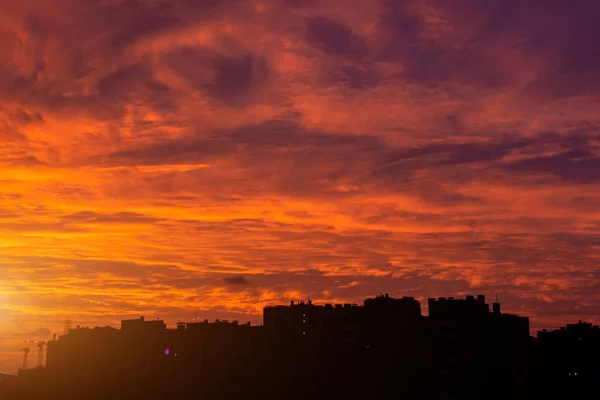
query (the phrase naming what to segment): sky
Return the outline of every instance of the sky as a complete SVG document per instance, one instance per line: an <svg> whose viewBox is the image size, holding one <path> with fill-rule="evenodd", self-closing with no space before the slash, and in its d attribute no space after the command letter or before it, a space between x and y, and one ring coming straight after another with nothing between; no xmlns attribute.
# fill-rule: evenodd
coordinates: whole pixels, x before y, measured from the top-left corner
<svg viewBox="0 0 600 400"><path fill-rule="evenodd" d="M264 306L309 298L316 302L359 302L378 293L419 298L425 313L427 296L498 295L505 311L531 317L532 328L552 328L581 319L597 323L600 310L600 56L598 49L600 3L594 0L379 0L5 0L0 9L0 369L12 371L19 367L24 339L49 339L70 317L74 325L117 325L122 318L163 318L170 324L183 320L224 318L258 322Z"/></svg>

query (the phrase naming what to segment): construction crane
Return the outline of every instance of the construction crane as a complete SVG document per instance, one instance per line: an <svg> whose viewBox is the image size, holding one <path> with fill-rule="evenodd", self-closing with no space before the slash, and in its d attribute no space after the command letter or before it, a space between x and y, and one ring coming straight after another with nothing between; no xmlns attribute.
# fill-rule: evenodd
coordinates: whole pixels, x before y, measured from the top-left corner
<svg viewBox="0 0 600 400"><path fill-rule="evenodd" d="M38 348L39 351L38 356L38 366L42 366L43 364L44 358L44 354L47 343L46 341L32 340L28 340L24 343L36 344Z"/></svg>
<svg viewBox="0 0 600 400"><path fill-rule="evenodd" d="M24 370L27 369L28 353L29 355L30 350L31 349L27 347L20 349L24 352L23 359L22 369Z"/></svg>
<svg viewBox="0 0 600 400"><path fill-rule="evenodd" d="M73 322L69 316L68 315L65 319L64 324L64 332L62 333L66 334L69 333L70 329L72 328L72 324Z"/></svg>

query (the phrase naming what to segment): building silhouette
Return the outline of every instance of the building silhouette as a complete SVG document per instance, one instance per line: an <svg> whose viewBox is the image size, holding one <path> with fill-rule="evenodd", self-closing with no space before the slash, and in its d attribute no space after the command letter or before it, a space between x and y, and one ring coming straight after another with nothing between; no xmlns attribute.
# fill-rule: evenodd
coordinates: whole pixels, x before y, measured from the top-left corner
<svg viewBox="0 0 600 400"><path fill-rule="evenodd" d="M288 306L267 307L264 311L264 321L266 340L268 344L266 364L271 370L268 375L273 383L267 388L270 398L304 399L309 398L362 398L387 393L398 388L401 383L404 393L416 385L418 381L415 376L422 362L420 357L425 348L423 319L419 302L412 298L394 299L386 295L365 300L364 305L350 304L327 304L318 306L308 302L292 303Z"/></svg>
<svg viewBox="0 0 600 400"><path fill-rule="evenodd" d="M142 318L122 321L120 329L105 327L88 328L78 326L48 343L46 366L20 371L19 376L0 375L0 395L3 400L54 399L232 399L351 400L400 398L415 399L542 399L576 398L592 392L600 375L600 328L582 322L554 331L540 331L536 339L529 336L529 318L502 313L499 303L487 304L483 295L462 298L442 297L428 300L429 316L422 315L420 302L411 297L393 298L386 294L367 299L361 304L314 304L310 301L264 308L264 326L254 326L226 321L179 323L172 330L162 321Z"/></svg>
<svg viewBox="0 0 600 400"><path fill-rule="evenodd" d="M19 381L19 376L16 374L0 372L0 398L14 398L23 397L22 392L22 388Z"/></svg>
<svg viewBox="0 0 600 400"><path fill-rule="evenodd" d="M236 398L251 386L255 393L260 389L257 372L262 345L261 328L225 321L193 323L178 323L176 329L168 329L163 321L148 321L143 318L123 321L120 330L108 327L102 328L75 328L49 344L46 374L50 383L47 388L50 395L90 399L171 398Z"/></svg>
<svg viewBox="0 0 600 400"><path fill-rule="evenodd" d="M429 318L432 338L431 347L434 370L431 376L431 387L434 387L437 394L434 398L461 399L485 399L523 398L527 389L527 370L530 338L529 331L529 318L500 313L500 303L494 303L491 311L483 295L468 296L464 299L445 298L429 299Z"/></svg>
<svg viewBox="0 0 600 400"><path fill-rule="evenodd" d="M552 331L543 330L538 332L537 340L534 345L535 362L534 367L534 375L535 385L539 388L540 394L546 398L580 398L598 392L597 386L600 378L600 327L580 321L576 324L569 324L565 327Z"/></svg>

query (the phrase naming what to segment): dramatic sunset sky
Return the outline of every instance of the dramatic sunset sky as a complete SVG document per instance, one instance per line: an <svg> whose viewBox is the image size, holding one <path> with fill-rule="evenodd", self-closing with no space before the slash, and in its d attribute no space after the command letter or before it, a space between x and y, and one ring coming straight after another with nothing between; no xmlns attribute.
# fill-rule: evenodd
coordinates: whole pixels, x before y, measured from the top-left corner
<svg viewBox="0 0 600 400"><path fill-rule="evenodd" d="M60 330L67 315L78 325L117 325L120 319L144 315L174 323L181 320L225 318L257 322L264 305L309 298L316 302L356 302L380 292L420 298L425 314L427 296L498 293L504 310L532 317L532 328L553 327L582 319L597 323L600 310L600 23L600 3L596 0L153 0L1 0L0 17L0 370L13 371L19 366L24 339L46 339Z"/></svg>

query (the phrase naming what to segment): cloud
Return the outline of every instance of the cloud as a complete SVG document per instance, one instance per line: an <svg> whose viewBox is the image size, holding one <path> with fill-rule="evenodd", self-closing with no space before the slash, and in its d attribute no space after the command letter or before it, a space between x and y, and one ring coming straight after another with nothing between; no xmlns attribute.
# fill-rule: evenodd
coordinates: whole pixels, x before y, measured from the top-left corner
<svg viewBox="0 0 600 400"><path fill-rule="evenodd" d="M306 19L306 30L307 40L312 44L329 54L344 56L354 59L360 59L366 55L367 47L357 35L353 33L350 28L338 22L319 17Z"/></svg>
<svg viewBox="0 0 600 400"><path fill-rule="evenodd" d="M268 78L271 72L267 60L258 55L247 53L236 56L231 56L220 54L204 49L197 49L188 47L172 51L167 57L170 68L174 70L194 88L202 91L216 100L231 105L240 105L252 100L252 98Z"/></svg>
<svg viewBox="0 0 600 400"><path fill-rule="evenodd" d="M136 92L141 85L145 89L157 92L164 91L168 91L168 88L153 80L152 81L151 70L144 63L139 63L134 65L125 67L109 74L99 79L97 84L100 95L108 100L127 100L127 96L136 96Z"/></svg>
<svg viewBox="0 0 600 400"><path fill-rule="evenodd" d="M203 87L208 94L215 98L227 101L234 101L240 97L249 94L267 78L269 71L266 59L248 54L239 59L235 58L225 58L217 60L215 77L213 82L204 85Z"/></svg>
<svg viewBox="0 0 600 400"><path fill-rule="evenodd" d="M334 79L341 83L347 84L352 89L363 89L375 87L382 82L383 78L377 69L370 66L366 66L353 64L348 65L344 65L333 72L332 77Z"/></svg>
<svg viewBox="0 0 600 400"><path fill-rule="evenodd" d="M49 338L53 335L52 334L51 330L47 328L39 328L31 331L23 332L16 334L12 334L15 336L26 338L25 340L44 340Z"/></svg>
<svg viewBox="0 0 600 400"><path fill-rule="evenodd" d="M563 152L555 155L536 157L512 163L508 166L511 170L542 174L551 174L559 177L563 180L575 183L599 183L600 177L593 171L597 171L600 166L600 159L592 152L586 149L577 149Z"/></svg>
<svg viewBox="0 0 600 400"><path fill-rule="evenodd" d="M160 222L159 220L154 218L150 218L141 214L133 212L121 212L110 214L99 214L88 211L82 211L77 213L64 216L62 220L68 223L98 223L102 224L109 223L138 223L147 224Z"/></svg>
<svg viewBox="0 0 600 400"><path fill-rule="evenodd" d="M108 9L104 8L105 12L113 11L118 16L114 22L118 28L113 31L113 36L107 45L113 47L124 47L145 36L151 35L154 36L159 35L166 30L184 22L172 12L172 7L165 3L152 7L143 2L134 1L132 2L123 2L117 3Z"/></svg>
<svg viewBox="0 0 600 400"><path fill-rule="evenodd" d="M242 276L231 276L233 277L228 277L224 278L224 280L228 285L237 286L248 286L251 284L250 283L247 278L246 278Z"/></svg>
<svg viewBox="0 0 600 400"><path fill-rule="evenodd" d="M349 154L355 163L361 159L366 160L386 151L385 144L376 138L364 135L341 134L333 136L319 131L303 129L297 124L289 121L275 120L229 130L216 131L211 134L185 136L177 139L117 151L106 158L106 162L116 165L146 165L169 164L180 162L191 164L218 164L219 160L235 157L234 162L244 169L247 179L259 179L281 181L281 190L299 191L304 183L311 188L318 184L315 180L315 175L329 174L328 179L335 179L337 175L345 174L344 168L356 168L360 165L352 166L348 159ZM211 173L211 169L197 170L199 175L207 175ZM328 165L326 170L318 170L319 165ZM288 180L289 174L295 174L295 181ZM287 164L286 169L281 168L282 163Z"/></svg>

